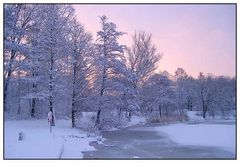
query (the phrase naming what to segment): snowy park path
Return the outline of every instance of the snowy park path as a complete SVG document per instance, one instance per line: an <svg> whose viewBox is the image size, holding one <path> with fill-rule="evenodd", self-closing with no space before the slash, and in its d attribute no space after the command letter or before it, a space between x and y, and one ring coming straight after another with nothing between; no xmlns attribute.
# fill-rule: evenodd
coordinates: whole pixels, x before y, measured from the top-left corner
<svg viewBox="0 0 240 163"><path fill-rule="evenodd" d="M98 150L94 151L84 152L84 158L94 159L95 158L123 158L127 159L136 158L168 159L185 158L193 159L196 158L210 159L223 158L233 159L235 156L234 152L235 148L235 144L230 143L225 150L222 145L207 144L202 140L198 140L204 144L196 144L193 139L191 143L191 141L181 142L173 136L180 135L190 135L185 139L190 139L188 138L195 134L190 131L199 125L204 127L198 129L201 131L207 129L206 125L211 128L212 132L207 132L210 134L215 132L218 134L223 134L227 132L231 132L229 139L234 139L232 135L234 128L234 123L227 124L220 122L222 123L208 124L176 124L163 126L157 125L159 124L152 125L133 127L111 132L105 132L103 136L106 140L103 145L93 144L93 146ZM224 127L228 129L227 131L218 131L219 127ZM182 134L180 132L186 132L186 128L189 129L188 133ZM175 133L171 133L171 132L174 127ZM206 140L207 143L215 140ZM211 139L215 135L209 135ZM228 150L230 146L232 149ZM224 136L222 140L225 140ZM218 141L221 141L220 137ZM216 131L213 130L216 128ZM170 128L170 132L168 131ZM233 142L236 140L232 140ZM158 129L161 128L162 130Z"/></svg>

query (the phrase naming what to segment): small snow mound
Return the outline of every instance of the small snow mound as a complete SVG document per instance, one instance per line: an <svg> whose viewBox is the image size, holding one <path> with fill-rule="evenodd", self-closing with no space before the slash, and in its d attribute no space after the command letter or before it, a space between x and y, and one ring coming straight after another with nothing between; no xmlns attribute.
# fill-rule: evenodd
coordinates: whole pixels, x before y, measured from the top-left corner
<svg viewBox="0 0 240 163"><path fill-rule="evenodd" d="M138 156L133 156L133 158L141 158Z"/></svg>

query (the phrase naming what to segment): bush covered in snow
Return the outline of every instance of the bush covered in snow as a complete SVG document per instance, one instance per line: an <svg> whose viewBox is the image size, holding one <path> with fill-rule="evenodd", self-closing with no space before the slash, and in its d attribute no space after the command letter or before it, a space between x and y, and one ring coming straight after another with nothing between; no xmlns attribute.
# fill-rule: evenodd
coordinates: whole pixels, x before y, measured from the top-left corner
<svg viewBox="0 0 240 163"><path fill-rule="evenodd" d="M76 127L88 132L94 132L95 130L95 124L96 116L96 112L78 112L76 115L77 119L76 117Z"/></svg>

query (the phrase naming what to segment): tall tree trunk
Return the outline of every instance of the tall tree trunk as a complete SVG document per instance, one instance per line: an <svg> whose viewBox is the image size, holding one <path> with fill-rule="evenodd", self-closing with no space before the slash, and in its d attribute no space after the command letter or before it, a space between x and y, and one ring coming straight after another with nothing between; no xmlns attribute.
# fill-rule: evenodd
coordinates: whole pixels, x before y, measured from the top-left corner
<svg viewBox="0 0 240 163"><path fill-rule="evenodd" d="M75 120L75 115L76 111L75 104L76 90L75 91L76 85L76 67L77 69L76 64L76 60L74 61L73 72L73 88L72 103L72 128L75 128L76 127Z"/></svg>
<svg viewBox="0 0 240 163"><path fill-rule="evenodd" d="M204 109L203 112L203 117L205 120L206 116L206 115L208 107L206 104L203 109Z"/></svg>
<svg viewBox="0 0 240 163"><path fill-rule="evenodd" d="M73 77L72 81L73 79L72 88L72 109L71 114L72 124L72 128L75 128L76 126L75 120L76 116L75 114L76 112L75 104L76 100L75 97L76 99L76 81L77 65L77 47L78 49L77 40L77 36L75 32L74 31L74 36L73 38L74 42L73 57L72 56L73 62ZM77 24L76 25L76 21L74 18L74 30L75 28Z"/></svg>
<svg viewBox="0 0 240 163"><path fill-rule="evenodd" d="M188 111L190 111L190 100L188 100L188 105L187 103Z"/></svg>
<svg viewBox="0 0 240 163"><path fill-rule="evenodd" d="M96 125L99 125L100 123L100 119L101 109L98 109L97 114L96 121Z"/></svg>
<svg viewBox="0 0 240 163"><path fill-rule="evenodd" d="M72 103L72 111L71 116L72 114L71 120L72 118L72 128L75 128L76 126L75 122L75 118L76 114L75 116L76 110L74 108L75 106L74 105L76 104Z"/></svg>
<svg viewBox="0 0 240 163"><path fill-rule="evenodd" d="M101 109L101 105L99 105L97 112L96 123L95 121L95 126L98 126L100 123L100 119Z"/></svg>
<svg viewBox="0 0 240 163"><path fill-rule="evenodd" d="M35 116L35 110L36 102L36 98L32 98L31 109L31 118L34 118ZM34 82L33 81L32 88L34 95L36 94L36 83ZM32 76L34 79L35 75L35 70L33 67L32 72Z"/></svg>
<svg viewBox="0 0 240 163"><path fill-rule="evenodd" d="M98 108L96 120L95 126L98 126L99 131L101 128L99 125L100 124L100 120L101 108L101 103L100 103ZM102 88L100 92L100 97L102 97L104 92L104 88L102 85Z"/></svg>
<svg viewBox="0 0 240 163"><path fill-rule="evenodd" d="M32 99L31 112L31 118L34 118L35 116L35 110L36 102L36 98L34 98ZM36 89L35 91L36 87L36 85L34 82L32 88L33 86L33 91L35 94Z"/></svg>
<svg viewBox="0 0 240 163"><path fill-rule="evenodd" d="M205 103L203 95L203 88L201 86L201 96L202 104L203 116L204 120L206 116L205 109Z"/></svg>
<svg viewBox="0 0 240 163"><path fill-rule="evenodd" d="M102 84L100 92L100 97L102 97L104 93L106 76L106 70L107 72L105 65L104 66L103 73ZM96 120L95 126L98 126L100 124L100 120L101 108L101 103L100 103L98 108ZM99 128L100 130L100 127Z"/></svg>
<svg viewBox="0 0 240 163"><path fill-rule="evenodd" d="M55 126L55 121L53 106L53 52L51 48L50 59L50 74L49 89L50 94L49 99L49 108L50 110L53 114L52 125Z"/></svg>
<svg viewBox="0 0 240 163"><path fill-rule="evenodd" d="M159 112L160 120L162 117L162 109L160 104L159 106Z"/></svg>
<svg viewBox="0 0 240 163"><path fill-rule="evenodd" d="M99 125L100 124L100 120L101 108L101 103L100 103L98 108L96 120L96 125ZM100 92L100 97L102 97L104 92L104 88L102 85L102 88Z"/></svg>
<svg viewBox="0 0 240 163"><path fill-rule="evenodd" d="M203 117L205 120L205 105L203 100L202 102L202 107Z"/></svg>
<svg viewBox="0 0 240 163"><path fill-rule="evenodd" d="M50 86L49 85L50 91L49 102L50 106L49 104L50 108L50 111L53 111L53 95L52 97L53 92L52 81L52 75L50 75L50 84L49 82Z"/></svg>
<svg viewBox="0 0 240 163"><path fill-rule="evenodd" d="M35 109L36 101L35 100L37 99L33 98L32 100L31 111L31 118L34 118L35 116Z"/></svg>

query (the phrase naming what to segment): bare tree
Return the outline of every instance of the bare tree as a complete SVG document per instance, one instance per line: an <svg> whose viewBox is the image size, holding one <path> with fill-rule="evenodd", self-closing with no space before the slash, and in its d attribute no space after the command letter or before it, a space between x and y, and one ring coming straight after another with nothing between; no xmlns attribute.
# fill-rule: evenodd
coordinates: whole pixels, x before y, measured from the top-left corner
<svg viewBox="0 0 240 163"><path fill-rule="evenodd" d="M133 72L137 77L136 85L143 84L143 83L152 73L157 68L157 64L161 58L162 55L158 53L156 47L152 42L152 35L147 33L143 31L138 31L140 32L134 32L136 33L132 36L133 42L132 47L127 49L127 56L128 64L130 68L131 72Z"/></svg>

